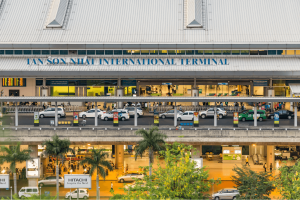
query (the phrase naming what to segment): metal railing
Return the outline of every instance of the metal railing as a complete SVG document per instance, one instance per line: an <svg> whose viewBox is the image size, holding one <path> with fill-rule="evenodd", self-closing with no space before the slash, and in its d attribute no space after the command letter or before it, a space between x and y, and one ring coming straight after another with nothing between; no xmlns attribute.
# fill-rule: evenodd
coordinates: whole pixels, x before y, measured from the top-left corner
<svg viewBox="0 0 300 200"><path fill-rule="evenodd" d="M19 107L18 105L18 112L21 113L28 113L39 112L45 109L42 108L44 107L32 106L21 106ZM15 106L9 106L7 107L3 107L5 108L7 113L14 113L16 108Z"/></svg>
<svg viewBox="0 0 300 200"><path fill-rule="evenodd" d="M214 108L214 106L181 106L181 108L180 110L180 106L176 106L177 110L186 111L202 111L206 110L210 108ZM174 106L152 106L149 108L149 112L151 113L154 112L155 109L157 113L158 111L159 113L174 109ZM216 106L219 107L224 108L227 112L231 113L236 112L240 112L242 111L242 107L240 106Z"/></svg>

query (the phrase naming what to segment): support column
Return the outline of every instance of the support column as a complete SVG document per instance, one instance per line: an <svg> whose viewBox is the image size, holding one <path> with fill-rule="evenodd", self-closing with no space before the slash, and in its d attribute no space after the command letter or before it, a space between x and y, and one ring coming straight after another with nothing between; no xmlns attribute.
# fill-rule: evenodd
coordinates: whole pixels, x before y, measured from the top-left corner
<svg viewBox="0 0 300 200"><path fill-rule="evenodd" d="M38 145L28 145L28 149L30 149L33 151L30 153L30 157L33 158L37 158L38 156ZM31 187L38 187L38 178L28 178L28 186ZM40 165L40 169L39 167L40 172L40 176L42 175L41 173L41 169L44 167Z"/></svg>
<svg viewBox="0 0 300 200"><path fill-rule="evenodd" d="M267 148L267 161L266 159L267 166L267 170L270 170L270 165L272 162L272 170L276 169L275 168L275 159L274 150L274 146L268 145Z"/></svg>
<svg viewBox="0 0 300 200"><path fill-rule="evenodd" d="M293 102L290 102L290 111L293 111ZM290 97L293 97L292 91L290 91Z"/></svg>
<svg viewBox="0 0 300 200"><path fill-rule="evenodd" d="M18 107L16 104L15 109L15 125L17 128L18 124Z"/></svg>
<svg viewBox="0 0 300 200"><path fill-rule="evenodd" d="M124 95L124 88L117 88L117 97L123 97ZM124 103L122 102L117 102L118 108L119 109L123 109L124 105Z"/></svg>
<svg viewBox="0 0 300 200"><path fill-rule="evenodd" d="M134 117L134 126L137 126L137 101L135 104L135 109L134 112L135 110Z"/></svg>
<svg viewBox="0 0 300 200"><path fill-rule="evenodd" d="M176 128L177 124L177 111L176 102L173 103L175 103L174 110L174 125Z"/></svg>
<svg viewBox="0 0 300 200"><path fill-rule="evenodd" d="M217 108L218 107L214 106L214 125L216 128L217 124Z"/></svg>
<svg viewBox="0 0 300 200"><path fill-rule="evenodd" d="M254 126L257 127L257 104L255 101L254 106Z"/></svg>
<svg viewBox="0 0 300 200"><path fill-rule="evenodd" d="M97 102L95 102L95 126L98 126L98 111Z"/></svg>
<svg viewBox="0 0 300 200"><path fill-rule="evenodd" d="M192 150L192 152L190 153L192 153L191 157L194 158L198 158L202 157L202 145L193 145L193 149L194 148L197 150Z"/></svg>
<svg viewBox="0 0 300 200"><path fill-rule="evenodd" d="M55 102L55 125L57 128L58 124L58 113L57 102Z"/></svg>
<svg viewBox="0 0 300 200"><path fill-rule="evenodd" d="M115 163L116 169L122 169L124 166L124 145L115 145Z"/></svg>
<svg viewBox="0 0 300 200"><path fill-rule="evenodd" d="M191 93L192 97L199 97L199 90L195 87L193 88L192 89L192 95ZM200 104L197 102L192 102L192 106L197 106Z"/></svg>
<svg viewBox="0 0 300 200"><path fill-rule="evenodd" d="M294 126L297 127L297 104L295 101L294 106Z"/></svg>

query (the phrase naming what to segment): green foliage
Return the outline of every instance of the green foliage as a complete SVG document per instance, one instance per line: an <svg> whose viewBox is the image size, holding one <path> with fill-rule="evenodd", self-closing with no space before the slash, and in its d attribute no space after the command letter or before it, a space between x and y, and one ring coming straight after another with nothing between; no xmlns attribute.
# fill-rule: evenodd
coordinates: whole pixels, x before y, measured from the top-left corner
<svg viewBox="0 0 300 200"><path fill-rule="evenodd" d="M221 180L207 180L209 176L208 171L203 168L196 168L196 162L189 158L192 146L186 146L182 144L178 144L177 148L179 152L178 155L173 155L171 151L172 148L167 148L165 155L165 168L158 164L158 169L155 169L152 176L145 175L145 178L142 180L136 180L136 184L132 186L129 190L124 188L125 195L113 196L112 200L113 199L182 199L209 199L208 195L203 194L208 192L212 184L219 184Z"/></svg>
<svg viewBox="0 0 300 200"><path fill-rule="evenodd" d="M30 153L33 151L29 149L23 150L21 152L20 147L20 143L16 143L18 144L15 146L10 146L10 148L3 146L1 146L0 151L2 153L0 156L0 164L6 163L10 163L10 168L13 173L16 173L16 163L21 163L25 161L30 159Z"/></svg>
<svg viewBox="0 0 300 200"><path fill-rule="evenodd" d="M267 172L256 172L245 166L241 167L243 168L237 167L236 167L232 170L237 174L231 177L233 181L237 186L236 188L238 189L240 194L237 198L240 199L270 199L269 196L274 189L275 189L273 180L272 182L271 180L272 176L271 173Z"/></svg>
<svg viewBox="0 0 300 200"><path fill-rule="evenodd" d="M292 166L287 166L286 163L279 168L280 173L276 178L275 180L277 188L280 192L283 198L286 199L300 199L300 162L299 160Z"/></svg>
<svg viewBox="0 0 300 200"><path fill-rule="evenodd" d="M172 155L178 156L180 153L180 149L182 149L186 147L188 147L183 144L181 144L177 142L175 142L171 144L167 144L166 143L165 148L170 151ZM164 151L159 151L159 154L160 158L164 158L166 154L166 151L162 150Z"/></svg>
<svg viewBox="0 0 300 200"><path fill-rule="evenodd" d="M105 179L106 175L105 170L103 167L107 167L111 172L113 169L113 168L109 162L105 160L105 157L108 157L108 153L105 152L105 149L92 149L91 153L91 158L89 157L85 157L85 159L81 161L82 166L84 164L92 165L91 166L90 174L92 177L92 175L96 169L96 173L99 174Z"/></svg>
<svg viewBox="0 0 300 200"><path fill-rule="evenodd" d="M25 197L22 199L40 200L38 199L46 200L44 199L49 200L55 200L56 198L56 196L54 197L43 195L39 196L41 195L31 195L31 197ZM21 198L19 198L17 194L14 194L12 197L12 199L17 200L21 200ZM4 198L2 196L1 200L10 200L10 197Z"/></svg>

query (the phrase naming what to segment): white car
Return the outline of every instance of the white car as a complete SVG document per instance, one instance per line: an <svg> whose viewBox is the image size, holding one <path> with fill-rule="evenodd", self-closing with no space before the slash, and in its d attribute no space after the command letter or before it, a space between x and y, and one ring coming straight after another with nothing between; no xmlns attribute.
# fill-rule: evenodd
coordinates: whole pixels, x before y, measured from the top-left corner
<svg viewBox="0 0 300 200"><path fill-rule="evenodd" d="M174 110L170 110L164 113L159 114L159 117L164 119L168 117L170 117L174 118ZM182 115L182 112L177 110L177 118L181 113Z"/></svg>
<svg viewBox="0 0 300 200"><path fill-rule="evenodd" d="M126 190L130 189L131 190L137 185L136 182L133 182L133 183L125 185L124 187ZM144 180L140 185L141 187L145 187L146 186L146 182Z"/></svg>
<svg viewBox="0 0 300 200"><path fill-rule="evenodd" d="M94 118L95 116L95 109L91 109L85 112L81 112L79 113L79 117L82 118L85 116L87 118L91 117ZM98 118L101 118L101 116L105 111L100 110L102 109L97 109L97 112Z"/></svg>
<svg viewBox="0 0 300 200"><path fill-rule="evenodd" d="M40 118L49 117L55 117L55 108L53 107L49 108L48 108L43 111L39 112L39 116ZM65 117L64 107L63 109L63 107L59 107L57 108L58 112L58 118Z"/></svg>
<svg viewBox="0 0 300 200"><path fill-rule="evenodd" d="M177 119L179 120L177 121L185 121L183 120L192 121L194 118L194 111L186 111L183 113L178 115Z"/></svg>
<svg viewBox="0 0 300 200"><path fill-rule="evenodd" d="M128 107L124 109L127 110L128 110L130 116L134 116L135 114L135 107ZM143 112L141 108L139 107L137 107L137 117L143 116Z"/></svg>
<svg viewBox="0 0 300 200"><path fill-rule="evenodd" d="M113 116L114 112L118 112L118 114L119 120L120 120L124 121L129 119L130 117L128 111L123 109L119 109L117 110L113 110L109 112L107 112L102 115L101 114L101 119L107 121L110 119L113 119Z"/></svg>
<svg viewBox="0 0 300 200"><path fill-rule="evenodd" d="M39 181L38 180L38 185L39 187L43 187L45 185L56 185L56 176L51 176L47 177ZM59 175L59 186L60 186L64 185L64 181L63 177L60 177Z"/></svg>
<svg viewBox="0 0 300 200"><path fill-rule="evenodd" d="M80 187L79 192L79 198L87 199L89 198L89 194L87 189L81 189ZM70 193L71 192L67 192L65 196L65 198L70 198L70 194L72 199L78 198L77 197L77 189L75 189L75 190Z"/></svg>
<svg viewBox="0 0 300 200"><path fill-rule="evenodd" d="M205 111L201 111L199 112L199 116L204 119L204 118L209 117L214 117L214 108L209 108L209 109ZM225 116L227 116L227 112L222 108L217 108L217 114L218 114L220 119L224 117Z"/></svg>
<svg viewBox="0 0 300 200"><path fill-rule="evenodd" d="M39 192L38 187L22 187L19 192L18 194L19 198L30 197L33 195L39 195Z"/></svg>
<svg viewBox="0 0 300 200"><path fill-rule="evenodd" d="M216 200L227 199L234 199L232 200L236 199L236 196L239 195L239 191L235 188L226 188L224 189L223 189L212 195L212 199Z"/></svg>
<svg viewBox="0 0 300 200"><path fill-rule="evenodd" d="M118 177L118 182L122 182L120 183L134 181L133 177L134 178L142 180L144 177L144 175L139 173L129 173L123 176Z"/></svg>

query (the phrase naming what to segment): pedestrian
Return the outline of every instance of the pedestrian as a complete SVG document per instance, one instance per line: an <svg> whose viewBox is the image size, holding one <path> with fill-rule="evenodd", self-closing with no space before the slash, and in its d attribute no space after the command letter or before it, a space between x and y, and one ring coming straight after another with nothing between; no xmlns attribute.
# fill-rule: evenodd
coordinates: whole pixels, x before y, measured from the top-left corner
<svg viewBox="0 0 300 200"><path fill-rule="evenodd" d="M225 105L228 106L228 102L225 102Z"/></svg>
<svg viewBox="0 0 300 200"><path fill-rule="evenodd" d="M270 170L272 173L272 163L270 163Z"/></svg>
<svg viewBox="0 0 300 200"><path fill-rule="evenodd" d="M263 167L266 173L267 168L267 164L265 163Z"/></svg>
<svg viewBox="0 0 300 200"><path fill-rule="evenodd" d="M113 188L113 183L111 181L111 191L113 192L114 191Z"/></svg>
<svg viewBox="0 0 300 200"><path fill-rule="evenodd" d="M248 157L246 157L246 166L248 163L248 167L249 165L250 167Z"/></svg>
<svg viewBox="0 0 300 200"><path fill-rule="evenodd" d="M221 102L220 105L220 107L223 107L223 102Z"/></svg>
<svg viewBox="0 0 300 200"><path fill-rule="evenodd" d="M126 166L126 174L128 172L128 168L129 168L127 163Z"/></svg>

